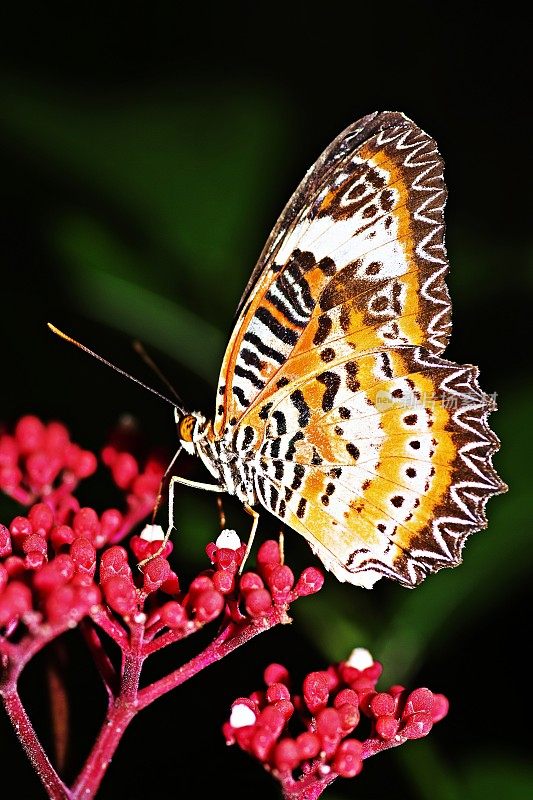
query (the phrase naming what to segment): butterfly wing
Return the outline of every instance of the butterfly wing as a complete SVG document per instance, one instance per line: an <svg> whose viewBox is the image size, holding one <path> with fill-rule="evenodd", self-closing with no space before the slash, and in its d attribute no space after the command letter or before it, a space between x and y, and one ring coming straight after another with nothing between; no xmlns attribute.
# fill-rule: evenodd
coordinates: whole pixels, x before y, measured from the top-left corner
<svg viewBox="0 0 533 800"><path fill-rule="evenodd" d="M264 505L306 537L328 568L342 579L369 586L383 573L412 586L428 572L458 562L465 534L484 525L483 507L487 497L503 489L489 462L498 442L485 425L490 405L477 386L474 368L462 368L439 359L450 331L450 303L444 279L447 267L444 243L443 209L446 195L442 162L433 140L402 114L387 112L366 117L343 132L312 167L288 204L269 239L243 297L238 320L226 352L221 373L214 437L259 456L258 493ZM385 409L378 398L394 397L395 381L413 381L415 391L438 404L438 425L431 436L440 445L416 472L404 427L405 407ZM476 399L467 404L472 423L446 411L444 394L451 375ZM478 475L475 481L463 455L474 450ZM406 491L399 510L395 505L392 484ZM453 520L447 539L440 523L449 517ZM366 462L350 455L368 448ZM416 483L406 479L406 469L415 469ZM426 419L428 430L437 421Z"/></svg>
<svg viewBox="0 0 533 800"><path fill-rule="evenodd" d="M351 360L338 363L279 389L267 403L246 415L247 426L260 431L261 412L267 419L257 446L259 453L258 492L262 505L303 535L325 564L339 579L369 587L383 574L409 587L417 584L429 573L459 563L463 545L468 534L485 526L484 506L489 496L503 488L489 461L498 441L485 422L493 403L478 387L476 367L457 365L432 354L425 348L405 347L372 352Z"/></svg>

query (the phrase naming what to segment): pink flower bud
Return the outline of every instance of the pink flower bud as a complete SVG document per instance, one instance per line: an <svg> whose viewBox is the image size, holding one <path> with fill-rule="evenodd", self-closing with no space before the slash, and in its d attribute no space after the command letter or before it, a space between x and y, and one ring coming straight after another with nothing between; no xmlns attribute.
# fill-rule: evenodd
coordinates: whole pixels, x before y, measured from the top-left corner
<svg viewBox="0 0 533 800"><path fill-rule="evenodd" d="M339 713L336 709L330 708L323 708L318 714L316 718L316 729L321 738L334 738L338 737L341 731L341 722Z"/></svg>
<svg viewBox="0 0 533 800"><path fill-rule="evenodd" d="M0 523L0 558L4 558L12 554L12 550L11 537L8 528Z"/></svg>
<svg viewBox="0 0 533 800"><path fill-rule="evenodd" d="M290 568L284 565L276 565L269 573L267 579L267 583L275 603L284 603L288 600L294 581L294 576Z"/></svg>
<svg viewBox="0 0 533 800"><path fill-rule="evenodd" d="M43 445L48 452L57 452L61 454L64 449L68 444L70 440L68 429L62 424L56 421L52 421L46 425L44 433L44 440Z"/></svg>
<svg viewBox="0 0 533 800"><path fill-rule="evenodd" d="M152 502L156 498L159 486L159 478L155 475L145 473L138 476L133 482L131 489L134 495L144 502Z"/></svg>
<svg viewBox="0 0 533 800"><path fill-rule="evenodd" d="M46 535L50 530L54 522L54 513L51 508L44 503L38 503L29 510L28 518L33 529L34 533L41 533L42 536Z"/></svg>
<svg viewBox="0 0 533 800"><path fill-rule="evenodd" d="M233 592L235 585L235 579L233 574L229 571L218 569L213 575L213 585L216 590L225 595Z"/></svg>
<svg viewBox="0 0 533 800"><path fill-rule="evenodd" d="M67 525L57 525L52 528L50 535L50 540L56 552L66 545L70 545L74 539L74 534L72 528Z"/></svg>
<svg viewBox="0 0 533 800"><path fill-rule="evenodd" d="M407 698L402 715L404 718L409 716L418 712L427 712L431 714L433 707L433 694L428 688L418 688L410 693Z"/></svg>
<svg viewBox="0 0 533 800"><path fill-rule="evenodd" d="M78 512L75 514L72 527L75 535L75 537L84 537L93 543L100 532L100 524L95 510L91 508L80 508Z"/></svg>
<svg viewBox="0 0 533 800"><path fill-rule="evenodd" d="M134 584L130 577L125 577L121 575L117 575L109 578L102 583L103 590L106 601L110 607L122 616L130 615L134 612L137 606L138 596Z"/></svg>
<svg viewBox="0 0 533 800"><path fill-rule="evenodd" d="M219 548L216 553L216 563L219 569L235 572L238 566L237 560L236 551L228 548Z"/></svg>
<svg viewBox="0 0 533 800"><path fill-rule="evenodd" d="M334 707L337 708L345 704L350 704L358 707L359 701L358 695L354 690L350 689L341 689L336 696L334 702Z"/></svg>
<svg viewBox="0 0 533 800"><path fill-rule="evenodd" d="M34 585L37 590L44 594L48 594L55 589L71 580L75 571L74 563L71 557L65 554L60 554L49 563L45 565L35 574L34 581Z"/></svg>
<svg viewBox="0 0 533 800"><path fill-rule="evenodd" d="M321 747L321 740L317 735L311 732L304 732L297 737L296 744L300 758L300 760L307 760L315 758L319 754Z"/></svg>
<svg viewBox="0 0 533 800"><path fill-rule="evenodd" d="M292 716L294 712L294 705L290 700L286 699L280 699L273 702L272 707L281 713L285 720L288 721Z"/></svg>
<svg viewBox="0 0 533 800"><path fill-rule="evenodd" d="M36 534L32 534L24 539L22 544L22 548L24 553L28 554L32 552L36 552L42 555L45 555L47 551L47 544L46 540L40 535Z"/></svg>
<svg viewBox="0 0 533 800"><path fill-rule="evenodd" d="M100 582L103 582L114 576L119 575L127 578L131 577L131 570L128 563L128 558L126 550L120 546L115 545L103 551L100 561Z"/></svg>
<svg viewBox="0 0 533 800"><path fill-rule="evenodd" d="M42 451L30 454L26 461L26 471L29 483L33 486L38 487L50 486L54 481L63 467L62 459L57 456L53 456L46 452Z"/></svg>
<svg viewBox="0 0 533 800"><path fill-rule="evenodd" d="M253 589L246 594L245 605L247 613L252 617L257 617L263 615L271 609L272 602L270 593L265 589Z"/></svg>
<svg viewBox="0 0 533 800"><path fill-rule="evenodd" d="M111 467L113 479L119 488L123 489L127 489L135 478L137 477L139 470L136 459L130 453L118 453Z"/></svg>
<svg viewBox="0 0 533 800"><path fill-rule="evenodd" d="M178 576L171 569L167 577L167 578L160 587L163 592L170 595L175 595L179 594L180 590L180 586Z"/></svg>
<svg viewBox="0 0 533 800"><path fill-rule="evenodd" d="M203 623L207 623L219 616L223 609L225 603L223 595L213 589L209 589L197 595L195 602L195 615L198 622Z"/></svg>
<svg viewBox="0 0 533 800"><path fill-rule="evenodd" d="M0 626L3 626L13 619L19 618L29 611L32 605L31 591L25 584L15 581L8 584L0 600L1 605L0 620Z"/></svg>
<svg viewBox="0 0 533 800"><path fill-rule="evenodd" d="M217 550L216 544L213 542L209 542L206 546L205 551L210 561L211 561L214 565L216 556Z"/></svg>
<svg viewBox="0 0 533 800"><path fill-rule="evenodd" d="M116 509L108 509L103 512L100 521L100 527L104 542L109 541L112 537L121 527L123 520L123 515Z"/></svg>
<svg viewBox="0 0 533 800"><path fill-rule="evenodd" d="M435 723L443 719L447 715L449 708L449 702L447 698L442 694L433 694L432 722Z"/></svg>
<svg viewBox="0 0 533 800"><path fill-rule="evenodd" d="M0 435L0 467L16 467L19 455L19 449L17 443L13 437L6 435Z"/></svg>
<svg viewBox="0 0 533 800"><path fill-rule="evenodd" d="M42 447L45 443L45 429L43 424L36 416L28 415L21 418L17 423L15 429L15 437L22 453L30 453Z"/></svg>
<svg viewBox="0 0 533 800"><path fill-rule="evenodd" d="M430 731L432 727L432 718L429 712L422 711L413 714L407 717L401 731L402 736L408 739L417 739L426 736Z"/></svg>
<svg viewBox="0 0 533 800"><path fill-rule="evenodd" d="M360 715L358 707L350 703L346 703L335 707L339 715L342 735L344 736L352 732L358 724L360 719Z"/></svg>
<svg viewBox="0 0 533 800"><path fill-rule="evenodd" d="M160 610L160 618L162 623L171 629L176 629L181 627L187 620L186 612L182 605L174 601L169 601L163 605Z"/></svg>
<svg viewBox="0 0 533 800"><path fill-rule="evenodd" d="M90 476L97 470L97 460L95 455L91 452L87 450L80 450L72 461L70 466L76 477L82 479Z"/></svg>
<svg viewBox="0 0 533 800"><path fill-rule="evenodd" d="M284 666L276 663L272 663L264 670L264 680L267 686L268 686L274 683L282 683L288 686L289 680L289 672Z"/></svg>
<svg viewBox="0 0 533 800"><path fill-rule="evenodd" d="M253 726L248 729L250 732L248 738L250 750L257 759L263 762L268 760L272 751L276 741L276 737L272 731L267 728ZM246 730L246 727L236 732L236 737L240 745L239 734Z"/></svg>
<svg viewBox="0 0 533 800"><path fill-rule="evenodd" d="M205 575L199 575L190 583L189 590L190 595L194 597L200 593L206 591L213 590L213 582L209 576Z"/></svg>
<svg viewBox="0 0 533 800"><path fill-rule="evenodd" d="M9 556L4 562L4 566L10 578L15 578L21 576L25 573L26 569L24 560L19 556Z"/></svg>
<svg viewBox="0 0 533 800"><path fill-rule="evenodd" d="M10 525L10 531L12 539L16 542L20 542L24 538L32 534L33 532L33 528L30 522L26 517L20 516L16 516L12 521Z"/></svg>
<svg viewBox="0 0 533 800"><path fill-rule="evenodd" d="M0 488L8 494L12 492L20 485L23 476L21 470L15 466L0 466Z"/></svg>
<svg viewBox="0 0 533 800"><path fill-rule="evenodd" d="M269 703L272 703L278 700L290 700L290 693L288 689L284 684L280 683L271 683L266 692L266 698Z"/></svg>
<svg viewBox="0 0 533 800"><path fill-rule="evenodd" d="M276 565L280 563L280 555L278 542L274 540L267 540L262 543L258 551L256 560L259 567L263 567L268 564Z"/></svg>
<svg viewBox="0 0 533 800"><path fill-rule="evenodd" d="M274 736L276 739L280 734L285 726L286 721L284 715L277 709L270 705L268 705L261 711L257 720L258 725L269 730Z"/></svg>
<svg viewBox="0 0 533 800"><path fill-rule="evenodd" d="M375 725L376 731L379 737L385 740L390 740L396 735L400 724L396 717L389 715L385 715L377 718Z"/></svg>
<svg viewBox="0 0 533 800"><path fill-rule="evenodd" d="M391 694L380 692L373 696L370 702L370 710L375 717L378 717L386 715L393 715L395 711L395 701Z"/></svg>
<svg viewBox="0 0 533 800"><path fill-rule="evenodd" d="M241 592L246 593L253 590L258 589L264 589L264 584L262 578L257 574L253 572L245 572L240 579L240 584L239 584Z"/></svg>
<svg viewBox="0 0 533 800"><path fill-rule="evenodd" d="M287 738L283 739L276 745L273 756L274 766L281 772L291 772L300 764L300 756L297 744L293 739Z"/></svg>
<svg viewBox="0 0 533 800"><path fill-rule="evenodd" d="M153 559L144 566L144 590L149 593L156 591L168 577L170 570L169 562L164 558L160 556Z"/></svg>
<svg viewBox="0 0 533 800"><path fill-rule="evenodd" d="M91 576L94 575L96 568L96 552L94 547L91 542L86 538L81 537L74 540L70 548L70 555L75 564L77 571L83 572Z"/></svg>
<svg viewBox="0 0 533 800"><path fill-rule="evenodd" d="M356 776L361 770L363 765L362 760L362 744L358 741L354 739L349 739L342 742L337 749L333 763L333 769L340 777L349 778Z"/></svg>
<svg viewBox="0 0 533 800"><path fill-rule="evenodd" d="M321 571L313 567L307 567L301 574L294 588L294 594L298 597L304 597L316 593L323 587L324 581L324 576Z"/></svg>
<svg viewBox="0 0 533 800"><path fill-rule="evenodd" d="M326 706L329 698L329 691L327 677L321 672L311 672L305 678L303 684L303 694L305 703L313 715L319 710Z"/></svg>

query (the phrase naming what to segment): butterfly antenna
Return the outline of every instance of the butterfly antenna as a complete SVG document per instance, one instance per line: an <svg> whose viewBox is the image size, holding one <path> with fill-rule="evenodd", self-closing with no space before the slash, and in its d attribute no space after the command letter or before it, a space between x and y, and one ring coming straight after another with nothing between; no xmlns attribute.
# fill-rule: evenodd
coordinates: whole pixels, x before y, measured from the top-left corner
<svg viewBox="0 0 533 800"><path fill-rule="evenodd" d="M176 390L157 364L153 360L139 340L135 340L133 343L133 347L136 352L141 358L152 370L170 391L175 398L179 406L183 406L183 401Z"/></svg>
<svg viewBox="0 0 533 800"><path fill-rule="evenodd" d="M185 413L184 409L173 400L162 394L104 358L76 340L60 330L51 323L47 323L50 330L59 337L72 344L112 369L168 403L179 410L181 413Z"/></svg>

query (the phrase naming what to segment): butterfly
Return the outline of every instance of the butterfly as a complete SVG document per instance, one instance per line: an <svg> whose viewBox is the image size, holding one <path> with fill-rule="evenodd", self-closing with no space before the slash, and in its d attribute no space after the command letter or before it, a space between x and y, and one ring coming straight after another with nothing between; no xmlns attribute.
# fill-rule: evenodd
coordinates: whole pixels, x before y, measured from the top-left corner
<svg viewBox="0 0 533 800"><path fill-rule="evenodd" d="M486 421L496 402L479 388L476 366L456 364L441 357L451 333L451 304L445 281L448 265L444 242L445 188L442 159L433 140L401 112L372 113L349 126L329 146L308 171L278 219L244 291L221 368L214 420L175 407L180 447L198 456L217 482L205 484L174 476L171 481L171 518L175 481L237 496L253 514L255 531L260 505L305 538L321 561L339 580L369 588L383 575L411 588L441 568L458 565L467 535L487 526L484 508L489 497L507 490L490 462L500 443Z"/></svg>

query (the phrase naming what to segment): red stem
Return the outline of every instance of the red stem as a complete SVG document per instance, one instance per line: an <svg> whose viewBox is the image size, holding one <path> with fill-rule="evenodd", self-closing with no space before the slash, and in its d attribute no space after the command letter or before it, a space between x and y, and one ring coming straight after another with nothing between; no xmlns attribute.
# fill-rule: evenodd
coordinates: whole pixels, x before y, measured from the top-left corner
<svg viewBox="0 0 533 800"><path fill-rule="evenodd" d="M118 676L112 663L104 648L98 632L89 619L83 619L80 624L80 630L89 649L104 685L110 701L113 699L118 690Z"/></svg>
<svg viewBox="0 0 533 800"><path fill-rule="evenodd" d="M144 659L142 652L142 625L134 625L131 632L131 651L123 656L123 666L120 692L109 710L96 741L87 759L85 764L72 789L73 800L90 800L94 798L105 775L118 746L127 727L140 708L137 701L140 676Z"/></svg>
<svg viewBox="0 0 533 800"><path fill-rule="evenodd" d="M49 760L32 726L15 688L8 690L2 690L2 696L5 708L17 735L28 757L45 788L51 800L72 800L71 793L59 777Z"/></svg>
<svg viewBox="0 0 533 800"><path fill-rule="evenodd" d="M138 695L138 709L144 708L169 691L175 688L191 678L211 664L221 659L260 633L273 627L278 624L289 621L284 607L278 607L274 606L265 618L254 623L250 623L239 629L232 623L226 626L218 637L198 655L168 675L142 689ZM235 635L231 635L235 630Z"/></svg>
<svg viewBox="0 0 533 800"><path fill-rule="evenodd" d="M314 772L295 781L290 773L286 777L282 777L280 781L283 796L284 800L316 800L331 783L338 777L336 773L329 774L323 777L318 777Z"/></svg>

